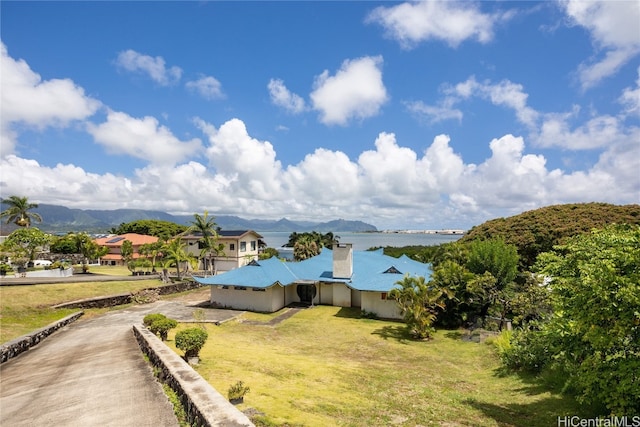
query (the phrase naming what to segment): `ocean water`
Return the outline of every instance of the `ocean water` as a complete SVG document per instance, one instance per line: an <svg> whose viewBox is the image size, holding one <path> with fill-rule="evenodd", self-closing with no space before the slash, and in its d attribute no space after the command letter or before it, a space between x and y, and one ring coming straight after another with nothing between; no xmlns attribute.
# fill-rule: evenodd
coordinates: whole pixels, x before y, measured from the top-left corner
<svg viewBox="0 0 640 427"><path fill-rule="evenodd" d="M462 237L462 235L429 234L423 233L383 233L379 232L371 233L363 233L346 232L342 233L334 233L340 243L351 243L354 250L366 250L375 247L383 247L387 246L398 247L418 245L425 246L432 246L456 241ZM279 248L288 242L291 232L257 232L263 236L268 247Z"/></svg>

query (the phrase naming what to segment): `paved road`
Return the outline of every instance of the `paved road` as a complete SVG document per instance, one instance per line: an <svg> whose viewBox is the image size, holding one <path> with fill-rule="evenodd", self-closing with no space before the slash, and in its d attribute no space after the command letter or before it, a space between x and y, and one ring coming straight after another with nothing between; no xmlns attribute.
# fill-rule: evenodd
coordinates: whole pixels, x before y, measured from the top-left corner
<svg viewBox="0 0 640 427"><path fill-rule="evenodd" d="M158 301L152 304L138 306L109 313L90 320L80 320L57 332L32 349L0 366L0 426L71 426L133 426L163 427L177 425L172 407L163 392L161 385L155 381L150 367L144 359L130 327L135 323L140 323L146 313L159 312L177 320L188 321L193 320L193 311L197 308L193 302ZM240 313L236 311L205 309L207 321L223 321Z"/></svg>

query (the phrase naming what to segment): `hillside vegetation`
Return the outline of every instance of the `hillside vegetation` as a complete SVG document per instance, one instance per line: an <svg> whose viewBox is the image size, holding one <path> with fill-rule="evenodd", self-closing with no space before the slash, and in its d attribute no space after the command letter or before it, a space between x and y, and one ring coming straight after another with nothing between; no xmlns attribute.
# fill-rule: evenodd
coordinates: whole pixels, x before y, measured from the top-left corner
<svg viewBox="0 0 640 427"><path fill-rule="evenodd" d="M609 224L623 224L640 225L640 205L636 204L622 206L603 203L586 203L582 204L571 204L555 205L541 208L510 217L494 219L472 228L460 241L462 243L471 241L498 238L517 247L522 266L532 266L538 254L552 250L553 246L564 243L569 237L587 233L594 229L599 229Z"/></svg>

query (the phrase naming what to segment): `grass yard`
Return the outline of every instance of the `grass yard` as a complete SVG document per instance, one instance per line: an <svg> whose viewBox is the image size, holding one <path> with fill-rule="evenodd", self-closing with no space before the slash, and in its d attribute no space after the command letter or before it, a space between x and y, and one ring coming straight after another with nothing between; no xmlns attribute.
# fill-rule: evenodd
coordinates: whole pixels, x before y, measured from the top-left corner
<svg viewBox="0 0 640 427"><path fill-rule="evenodd" d="M253 408L264 414L255 419L256 425L269 426L440 426L556 426L556 416L580 414L581 409L571 398L549 392L533 380L514 375L502 376L498 374L499 362L491 345L461 341L459 332L439 331L431 342L416 342L406 336L403 324L399 323L358 318L359 312L355 309L319 306L301 312L275 326L249 324L246 320L270 320L271 315L246 314L245 322L231 321L220 326L206 325L210 337L201 352L201 361L196 370L225 396L229 387L240 379L251 389L238 409ZM181 325L169 335L168 345L172 346L175 332L190 325Z"/></svg>
<svg viewBox="0 0 640 427"><path fill-rule="evenodd" d="M53 305L85 298L118 294L140 290L148 287L159 286L160 280L149 280L105 282L95 282L51 284L20 286L0 286L0 344L45 326L79 310L77 309L52 309ZM107 311L106 309L85 310L85 317Z"/></svg>

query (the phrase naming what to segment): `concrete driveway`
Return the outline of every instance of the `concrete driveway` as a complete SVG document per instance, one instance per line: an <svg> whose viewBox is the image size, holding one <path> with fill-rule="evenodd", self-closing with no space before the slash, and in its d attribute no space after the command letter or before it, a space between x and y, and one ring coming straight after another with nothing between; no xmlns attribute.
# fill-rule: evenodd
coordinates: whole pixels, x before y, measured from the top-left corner
<svg viewBox="0 0 640 427"><path fill-rule="evenodd" d="M178 426L172 406L168 401L159 383L155 380L150 366L145 360L132 332L132 324L141 323L145 314L158 312L180 321L194 321L193 312L198 308L193 301L160 301L153 303L116 311L88 320L80 320L58 331L32 349L0 366L0 426L13 426ZM204 309L207 321L224 321L239 314L239 311Z"/></svg>

